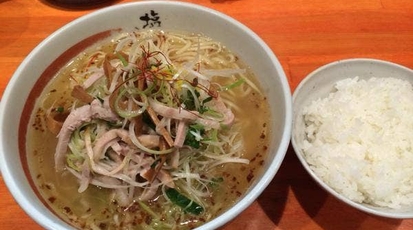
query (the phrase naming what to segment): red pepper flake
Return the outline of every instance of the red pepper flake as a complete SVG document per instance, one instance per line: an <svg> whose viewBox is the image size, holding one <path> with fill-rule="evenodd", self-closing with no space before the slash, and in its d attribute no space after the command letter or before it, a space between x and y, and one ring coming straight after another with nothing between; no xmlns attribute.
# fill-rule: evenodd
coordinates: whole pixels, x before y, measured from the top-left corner
<svg viewBox="0 0 413 230"><path fill-rule="evenodd" d="M72 212L70 208L70 207L65 206L63 209L64 209L66 213L70 214Z"/></svg>
<svg viewBox="0 0 413 230"><path fill-rule="evenodd" d="M248 182L252 182L251 181L254 177L252 169L249 174L248 174L246 178Z"/></svg>
<svg viewBox="0 0 413 230"><path fill-rule="evenodd" d="M146 224L149 224L147 225L151 224L152 220L152 217L148 215L144 218L146 219L144 220Z"/></svg>
<svg viewBox="0 0 413 230"><path fill-rule="evenodd" d="M56 199L55 197L51 197L47 200L49 200L49 202L53 203L57 200Z"/></svg>
<svg viewBox="0 0 413 230"><path fill-rule="evenodd" d="M44 188L48 189L49 190L53 189L52 188L49 184L44 184Z"/></svg>
<svg viewBox="0 0 413 230"><path fill-rule="evenodd" d="M133 205L127 208L128 211L133 213L137 211L138 209L139 211L139 208L137 204L135 202Z"/></svg>
<svg viewBox="0 0 413 230"><path fill-rule="evenodd" d="M251 163L255 161L257 156L254 156L250 161Z"/></svg>

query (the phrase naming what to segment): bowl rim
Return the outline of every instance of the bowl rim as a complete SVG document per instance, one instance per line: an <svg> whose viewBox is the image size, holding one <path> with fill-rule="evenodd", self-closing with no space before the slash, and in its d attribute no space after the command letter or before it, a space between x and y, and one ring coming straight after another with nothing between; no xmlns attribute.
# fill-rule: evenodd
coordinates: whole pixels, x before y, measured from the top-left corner
<svg viewBox="0 0 413 230"><path fill-rule="evenodd" d="M204 6L193 3L163 0L131 2L117 4L102 8L86 14L67 23L49 35L44 39L25 57L11 77L3 94L2 101L0 104L0 126L3 124L6 112L5 107L11 99L10 96L11 92L16 85L17 79L21 73L32 60L33 56L42 51L53 38L59 34L81 22L110 11L116 11L134 5L168 5L184 7L208 13L227 21L230 25L242 30L264 49L268 56L270 57L274 67L278 72L280 81L284 96L283 105L285 108L285 123L283 127L282 137L275 151L274 157L272 158L267 171L263 173L262 177L248 192L243 198L239 200L230 208L212 220L204 224L196 229L215 229L228 223L253 203L269 184L272 180L280 167L285 156L289 145L292 127L292 101L290 89L285 73L280 63L275 55L268 45L254 32L249 28L235 19L217 10ZM1 137L0 144L0 168L5 183L12 195L14 199L25 212L34 220L43 227L55 229L61 228L62 224L51 218L43 211L39 207L35 207L20 189L18 183L13 180L12 170L9 165L5 163L3 140ZM0 137L6 132L0 127ZM62 222L67 225L64 221L58 220Z"/></svg>
<svg viewBox="0 0 413 230"><path fill-rule="evenodd" d="M397 212L397 210L394 212L390 212L382 211L375 209L369 207L368 204L362 204L351 200L345 196L339 193L333 189L317 175L315 173L310 167L303 155L301 150L294 136L296 131L294 127L296 118L300 115L293 111L293 126L291 136L291 143L293 147L295 153L301 164L314 181L323 189L341 202L366 213L371 214L378 216L397 219L413 218L413 212ZM295 106L296 99L300 93L302 88L304 88L307 82L309 82L312 78L317 77L318 74L328 69L339 67L342 65L347 65L352 63L363 62L367 62L385 66L389 66L406 71L411 72L413 77L413 70L405 66L389 61L372 58L349 58L334 61L321 66L317 68L308 74L299 84L294 91L292 96L293 102L293 110Z"/></svg>
<svg viewBox="0 0 413 230"><path fill-rule="evenodd" d="M292 95L293 103L294 103L296 97L299 92L304 86L308 81L316 75L325 70L331 68L341 65L346 65L350 63L363 62L368 62L383 65L391 66L409 71L413 73L413 69L411 69L405 66L389 61L379 59L371 58L350 58L346 59L342 59L334 61L331 62L323 65L315 69L305 76L300 82L295 89Z"/></svg>

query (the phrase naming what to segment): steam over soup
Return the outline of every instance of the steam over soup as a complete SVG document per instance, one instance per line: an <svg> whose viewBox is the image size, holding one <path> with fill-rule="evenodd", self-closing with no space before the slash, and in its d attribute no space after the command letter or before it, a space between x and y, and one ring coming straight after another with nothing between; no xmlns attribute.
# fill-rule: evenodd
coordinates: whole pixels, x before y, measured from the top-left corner
<svg viewBox="0 0 413 230"><path fill-rule="evenodd" d="M62 219L79 228L86 229L153 229L186 229L198 226L212 219L232 206L246 191L264 163L270 132L268 125L270 116L267 102L250 70L232 53L219 43L201 35L161 31L134 31L114 34L110 39L103 40L81 53L59 72L45 88L36 103L27 136L28 162L33 179L45 201Z"/></svg>

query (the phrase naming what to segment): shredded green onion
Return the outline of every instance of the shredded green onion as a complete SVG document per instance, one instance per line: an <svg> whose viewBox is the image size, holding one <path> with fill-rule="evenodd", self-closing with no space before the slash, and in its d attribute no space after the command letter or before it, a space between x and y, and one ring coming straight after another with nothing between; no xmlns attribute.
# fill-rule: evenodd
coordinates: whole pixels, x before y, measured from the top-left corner
<svg viewBox="0 0 413 230"><path fill-rule="evenodd" d="M129 63L128 62L118 51L116 54L116 55L119 59L124 67L128 66Z"/></svg>
<svg viewBox="0 0 413 230"><path fill-rule="evenodd" d="M125 118L129 119L137 116L142 114L146 109L148 105L148 103L147 96L141 91L135 88L130 88L128 89L123 89L117 96L115 100L115 109L118 115L124 118ZM140 106L139 109L133 110L124 110L120 108L119 103L125 94L128 94L133 97L134 96L139 95L141 98L143 102L141 103L136 103L134 104Z"/></svg>
<svg viewBox="0 0 413 230"><path fill-rule="evenodd" d="M239 86L245 82L247 81L243 78L241 78L236 81L235 82L223 87L222 90L225 91L232 89Z"/></svg>

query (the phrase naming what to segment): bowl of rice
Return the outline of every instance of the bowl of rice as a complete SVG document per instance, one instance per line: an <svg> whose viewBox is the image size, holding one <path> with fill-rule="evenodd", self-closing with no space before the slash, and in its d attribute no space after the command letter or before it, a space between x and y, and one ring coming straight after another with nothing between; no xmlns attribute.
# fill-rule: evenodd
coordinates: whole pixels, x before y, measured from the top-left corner
<svg viewBox="0 0 413 230"><path fill-rule="evenodd" d="M386 61L371 59L348 59L334 62L321 67L309 74L298 86L293 95L293 120L292 145L300 161L306 170L319 185L331 194L348 205L370 214L392 218L413 218L413 135L411 131L413 127L413 71L403 66Z"/></svg>

